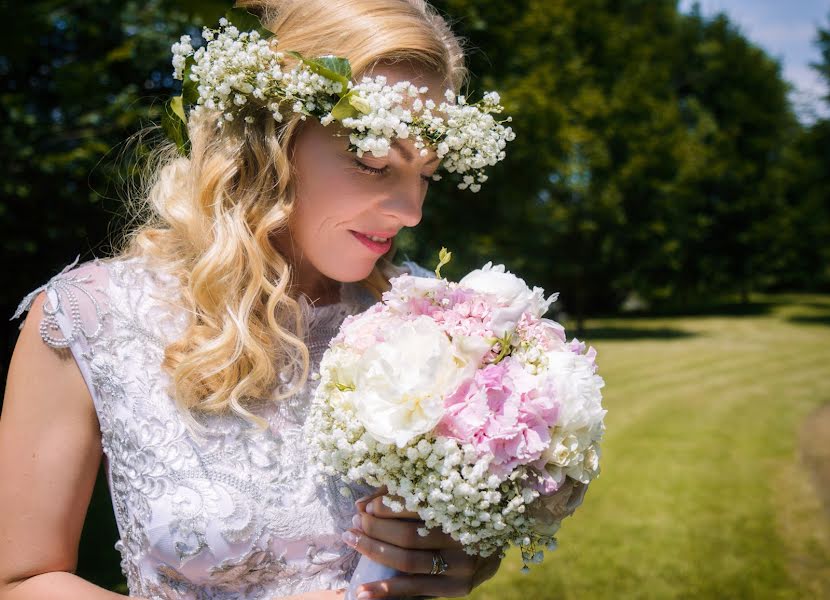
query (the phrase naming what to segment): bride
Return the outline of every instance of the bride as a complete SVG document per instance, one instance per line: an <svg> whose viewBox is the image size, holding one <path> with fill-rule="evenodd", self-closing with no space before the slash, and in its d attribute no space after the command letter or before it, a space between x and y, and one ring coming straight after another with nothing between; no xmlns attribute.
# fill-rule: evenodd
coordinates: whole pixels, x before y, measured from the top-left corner
<svg viewBox="0 0 830 600"><path fill-rule="evenodd" d="M143 198L149 218L126 237L124 247L114 256L73 263L23 299L16 317L28 309L10 364L0 430L0 589L2 599L120 598L74 575L79 538L99 465L103 458L120 536L116 544L131 596L153 599L327 599L340 597L361 554L401 571L399 576L359 587L359 598L464 595L497 572L499 558L472 558L440 530L420 538L416 514L389 514L378 497L383 491L314 478L301 431L312 389L312 373L343 319L376 303L391 277L404 272L430 276L415 263L392 264L395 234L419 223L429 180L452 159L459 172L464 158L401 133L349 136L346 119L332 124L331 103L308 100L322 82L319 62L280 80L278 68L264 72L263 87L209 88L218 64L232 65L241 52L240 31L226 22L224 32L206 32L204 40L232 40L211 58L193 52L186 35L174 47L176 74L202 72L197 104L186 119L186 156L170 143ZM433 8L419 0L275 0L236 3L259 16L264 29L247 41L273 33L281 49L298 51L302 59L330 54L348 59L354 82L364 76L418 90L401 101L405 110L436 106L459 91L466 75L460 43ZM256 105L269 73L284 84L282 104ZM348 113L353 118L376 108L353 97ZM477 184L469 175L459 187L476 188L487 178L479 173ZM282 66L305 65L284 55ZM325 62L337 75L343 63Z"/></svg>

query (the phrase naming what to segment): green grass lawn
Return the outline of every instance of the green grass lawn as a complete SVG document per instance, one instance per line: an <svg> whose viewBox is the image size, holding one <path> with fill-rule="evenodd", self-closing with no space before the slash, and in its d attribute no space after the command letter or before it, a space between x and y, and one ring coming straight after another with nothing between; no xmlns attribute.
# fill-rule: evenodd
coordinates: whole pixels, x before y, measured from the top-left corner
<svg viewBox="0 0 830 600"><path fill-rule="evenodd" d="M562 525L558 548L523 576L517 551L511 551L499 574L472 594L476 600L688 598L830 598L830 507L822 506L814 477L801 458L799 433L812 412L830 401L830 296L778 295L753 298L753 310L713 312L702 316L590 320L584 339L598 349L597 361L605 381L604 405L607 411L601 476L591 484L582 507ZM829 445L830 440L812 439L806 443Z"/></svg>

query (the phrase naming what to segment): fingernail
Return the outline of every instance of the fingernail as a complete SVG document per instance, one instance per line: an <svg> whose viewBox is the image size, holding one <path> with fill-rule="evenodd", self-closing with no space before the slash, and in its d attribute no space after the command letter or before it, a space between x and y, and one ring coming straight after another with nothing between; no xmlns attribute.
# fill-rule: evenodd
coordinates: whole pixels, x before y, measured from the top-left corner
<svg viewBox="0 0 830 600"><path fill-rule="evenodd" d="M360 529L362 529L362 521L360 516L358 515L354 515L352 521L354 527Z"/></svg>
<svg viewBox="0 0 830 600"><path fill-rule="evenodd" d="M374 510L373 503L372 505L371 503L366 506L365 512L369 514L374 514Z"/></svg>
<svg viewBox="0 0 830 600"><path fill-rule="evenodd" d="M357 535L349 530L345 530L341 536L343 541L348 545L353 547L357 545L359 539Z"/></svg>
<svg viewBox="0 0 830 600"><path fill-rule="evenodd" d="M357 600L369 600L371 597L371 593L367 591L361 591L357 596Z"/></svg>

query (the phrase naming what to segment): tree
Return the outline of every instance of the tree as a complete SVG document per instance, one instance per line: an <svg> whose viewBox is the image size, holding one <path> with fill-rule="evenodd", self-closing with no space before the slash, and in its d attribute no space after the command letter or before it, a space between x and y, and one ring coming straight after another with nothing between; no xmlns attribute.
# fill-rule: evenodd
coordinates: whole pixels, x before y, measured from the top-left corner
<svg viewBox="0 0 830 600"><path fill-rule="evenodd" d="M440 228L445 223L464 223L461 267L478 257L505 259L523 275L548 289L561 290L563 303L575 314L615 309L631 290L656 303L688 303L711 294L748 290L767 284L766 254L773 232L763 224L775 209L783 142L797 129L778 64L750 42L722 14L708 20L697 11L679 15L674 2L586 0L580 3L527 1L509 4L455 0L439 4L460 20L455 27L488 55L472 53L473 88L499 88L518 134L505 161L477 198L465 198L445 189L438 194L434 229L428 229L427 246L439 246Z"/></svg>
<svg viewBox="0 0 830 600"><path fill-rule="evenodd" d="M6 262L16 267L1 296L8 315L31 285L33 272L45 278L80 252L87 259L92 251L101 255L124 223L125 211L114 185L128 177L135 165L133 153L123 154L123 141L143 126L159 121L161 105L174 88L169 47L183 32L193 31L206 16L212 21L225 10L227 3L200 2L198 12L189 10L186 3L152 0L145 2L97 2L78 0L70 3L50 1L2 7L3 22L12 23L0 43L0 136L5 164L0 197L0 242ZM14 331L8 329L4 349L7 361Z"/></svg>
<svg viewBox="0 0 830 600"><path fill-rule="evenodd" d="M776 274L775 283L777 288L822 291L830 290L830 118L818 120L797 135L787 149L787 163L783 176L785 189L780 216L774 223L778 236L772 254ZM823 99L830 109L830 14L828 14L828 25L826 29L819 28L815 40L822 57L821 61L812 65L824 80L828 92Z"/></svg>

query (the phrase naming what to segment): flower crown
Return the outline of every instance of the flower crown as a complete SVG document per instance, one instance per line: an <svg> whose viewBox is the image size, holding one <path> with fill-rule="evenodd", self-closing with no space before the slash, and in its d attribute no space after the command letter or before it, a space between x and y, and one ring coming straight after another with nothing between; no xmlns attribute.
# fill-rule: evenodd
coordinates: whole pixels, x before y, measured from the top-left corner
<svg viewBox="0 0 830 600"><path fill-rule="evenodd" d="M453 90L447 89L444 94L446 101L437 106L433 100L420 98L428 89L403 81L389 85L384 76L364 77L357 83L351 81L352 73L348 59L329 55L309 59L296 52L276 52L274 34L262 26L257 17L243 9L232 9L220 20L218 29L203 28L202 37L208 44L194 51L188 34L172 45L174 77L183 81L182 94L170 99L161 126L185 155L188 145L185 106L190 105L194 114L207 110L221 111L217 126L238 118L252 124L255 111L267 109L278 123L283 121L282 107L288 106L303 119L313 115L325 127L335 120L349 130L350 150L362 156L366 151L377 157L387 156L392 138L412 138L421 155L425 157L427 144L434 148L443 168L461 177L458 187L476 192L487 178L483 168L504 159L506 142L515 138L514 130L502 123L512 121L511 116L499 122L492 116L503 111L498 92L488 92L476 103L468 104L464 96L455 97ZM285 53L300 61L288 70L284 69ZM409 108L402 105L406 98L412 99Z"/></svg>

